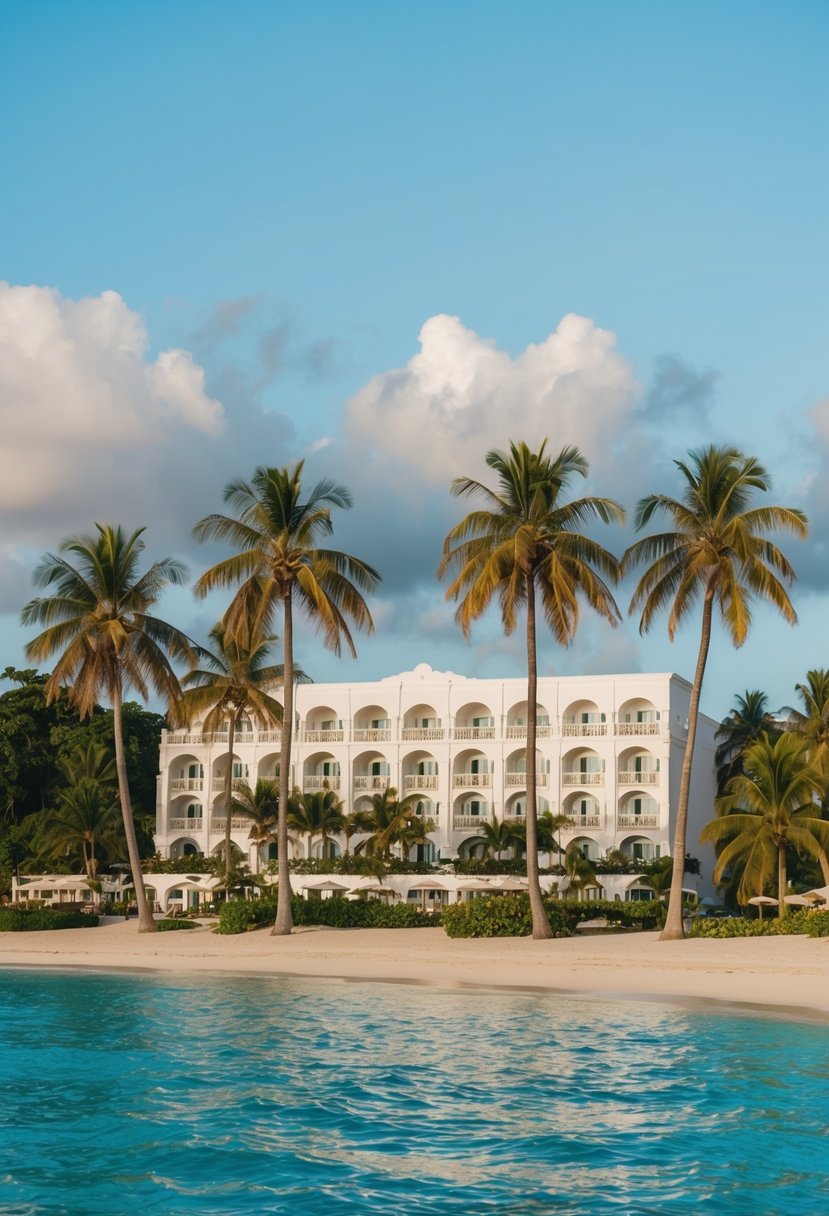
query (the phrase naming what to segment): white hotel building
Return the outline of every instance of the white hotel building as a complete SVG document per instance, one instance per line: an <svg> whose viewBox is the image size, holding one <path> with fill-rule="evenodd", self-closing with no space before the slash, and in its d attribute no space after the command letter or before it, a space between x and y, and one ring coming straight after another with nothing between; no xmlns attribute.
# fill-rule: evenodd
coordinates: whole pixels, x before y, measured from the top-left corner
<svg viewBox="0 0 829 1216"><path fill-rule="evenodd" d="M296 715L291 784L309 792L328 786L338 792L346 811L369 806L372 794L391 786L436 826L430 844L412 852L412 859L444 861L481 852L480 826L487 820L523 816L526 805L526 678L471 679L421 664L413 670L373 682L299 685L296 690ZM538 680L537 729L537 782L539 809L568 815L573 823L559 834L563 849L574 843L593 860L619 848L635 859L648 860L671 852L691 685L674 674L632 674L612 676L542 677ZM221 849L225 826L223 791L227 759L227 734L203 737L196 723L189 731L162 733L155 840L161 856L178 857ZM703 858L710 879L710 861L698 844L700 829L713 816L715 721L700 716L689 814L688 851ZM258 778L275 778L279 759L280 731L260 731L246 722L236 736L233 779L254 785ZM256 872L275 847L250 842L247 819L232 820L232 839ZM305 840L293 847L297 856L304 855Z"/></svg>

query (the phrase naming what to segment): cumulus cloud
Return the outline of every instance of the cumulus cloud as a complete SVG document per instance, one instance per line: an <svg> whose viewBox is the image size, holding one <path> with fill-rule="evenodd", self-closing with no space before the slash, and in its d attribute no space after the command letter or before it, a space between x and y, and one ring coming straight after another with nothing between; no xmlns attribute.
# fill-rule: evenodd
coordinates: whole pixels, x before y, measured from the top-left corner
<svg viewBox="0 0 829 1216"><path fill-rule="evenodd" d="M667 353L656 357L653 379L643 399L642 414L657 422L692 419L698 421L708 415L713 401L714 390L718 379L717 371L709 370L700 373L692 365L675 354Z"/></svg>
<svg viewBox="0 0 829 1216"><path fill-rule="evenodd" d="M419 333L420 349L403 368L376 376L350 400L344 422L348 438L378 465L405 466L417 475L417 482L448 483L454 475L480 467L485 451L519 438L534 444L551 435L554 448L575 442L597 467L605 463L615 439L622 434L635 402L636 384L631 364L617 351L615 335L596 326L591 319L571 314L564 317L552 334L513 357L462 324L459 318L440 314L429 319Z"/></svg>
<svg viewBox="0 0 829 1216"><path fill-rule="evenodd" d="M162 444L172 432L192 431L214 437L222 430L224 416L221 404L206 394L203 371L185 350L166 350L153 360L148 357L148 337L142 320L115 292L77 301L62 297L55 289L33 286L21 287L0 283L0 424L5 439L0 452L0 508L9 516L43 504L45 499L71 506L80 486L113 464L113 457Z"/></svg>

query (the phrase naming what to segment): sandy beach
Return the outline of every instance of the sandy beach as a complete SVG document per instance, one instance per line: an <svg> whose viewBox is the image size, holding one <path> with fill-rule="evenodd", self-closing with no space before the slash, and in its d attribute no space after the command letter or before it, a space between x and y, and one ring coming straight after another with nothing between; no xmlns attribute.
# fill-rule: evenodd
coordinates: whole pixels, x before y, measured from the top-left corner
<svg viewBox="0 0 829 1216"><path fill-rule="evenodd" d="M829 1019L829 940L793 936L743 939L660 942L656 932L537 941L529 939L448 939L442 929L356 930L301 928L288 938L271 937L268 928L236 936L217 936L208 925L189 932L138 934L136 921L107 924L92 929L0 934L0 967L59 967L161 971L165 972L315 977L345 981L375 981L434 985L442 988L467 987L613 995L618 997L716 1002L765 1008L778 1013Z"/></svg>

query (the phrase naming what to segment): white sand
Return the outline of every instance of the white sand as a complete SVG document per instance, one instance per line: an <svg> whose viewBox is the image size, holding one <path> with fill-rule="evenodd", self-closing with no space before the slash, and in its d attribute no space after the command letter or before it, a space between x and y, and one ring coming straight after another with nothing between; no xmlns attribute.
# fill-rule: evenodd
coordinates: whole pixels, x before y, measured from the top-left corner
<svg viewBox="0 0 829 1216"><path fill-rule="evenodd" d="M723 940L694 939L683 942L660 942L655 932L536 941L528 939L449 940L441 929L347 930L301 928L289 937L272 937L268 929L235 936L216 936L209 927L170 933L138 934L136 921L103 925L93 929L30 933L0 933L0 967L17 966L140 969L184 973L225 973L337 978L352 980L408 982L448 987L466 986L602 994L764 1006L782 1013L829 1017L829 940L789 936Z"/></svg>

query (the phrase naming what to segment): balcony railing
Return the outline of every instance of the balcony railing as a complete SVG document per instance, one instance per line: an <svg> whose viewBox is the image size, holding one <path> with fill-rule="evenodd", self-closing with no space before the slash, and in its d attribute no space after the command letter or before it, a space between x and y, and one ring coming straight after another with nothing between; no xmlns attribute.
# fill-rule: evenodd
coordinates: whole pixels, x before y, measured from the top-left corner
<svg viewBox="0 0 829 1216"><path fill-rule="evenodd" d="M302 787L305 792L312 792L322 790L326 788L333 790L339 790L341 787L341 775L331 776L307 776L303 777Z"/></svg>
<svg viewBox="0 0 829 1216"><path fill-rule="evenodd" d="M281 742L281 730L267 730L259 732L258 739L260 743L271 742Z"/></svg>
<svg viewBox="0 0 829 1216"><path fill-rule="evenodd" d="M632 828L643 829L658 829L660 826L660 816L657 814L619 814L617 817L617 826L621 829L628 829Z"/></svg>
<svg viewBox="0 0 829 1216"><path fill-rule="evenodd" d="M200 732L168 732L166 739L168 744L199 744L205 741L205 737Z"/></svg>
<svg viewBox="0 0 829 1216"><path fill-rule="evenodd" d="M307 743L338 743L343 742L344 732L342 729L305 729L303 732L303 741Z"/></svg>
<svg viewBox="0 0 829 1216"><path fill-rule="evenodd" d="M491 773L465 772L467 773L456 773L453 778L453 784L455 788L464 787L488 787L491 783Z"/></svg>
<svg viewBox="0 0 829 1216"><path fill-rule="evenodd" d="M231 829L237 829L250 828L253 822L250 818L232 816L230 821L231 825ZM225 831L227 821L226 817L215 817L210 820L211 831Z"/></svg>
<svg viewBox="0 0 829 1216"><path fill-rule="evenodd" d="M434 790L438 788L438 781L439 779L437 774L416 774L414 775L404 775L404 790Z"/></svg>
<svg viewBox="0 0 829 1216"><path fill-rule="evenodd" d="M354 728L352 735L352 741L361 743L370 742L378 743L391 741L391 728Z"/></svg>
<svg viewBox="0 0 829 1216"><path fill-rule="evenodd" d="M588 771L572 770L562 772L562 785L567 786L577 786L590 785L595 786L603 784L604 780L604 774L599 771Z"/></svg>
<svg viewBox="0 0 829 1216"><path fill-rule="evenodd" d="M199 818L171 818L169 821L169 831L201 831L203 824L203 820L200 816Z"/></svg>
<svg viewBox="0 0 829 1216"><path fill-rule="evenodd" d="M403 727L401 735L403 741L439 741L444 739L446 735L446 730L442 727Z"/></svg>
<svg viewBox="0 0 829 1216"><path fill-rule="evenodd" d="M504 777L506 787L525 787L527 783L527 774L523 771L514 771L512 772L506 772ZM545 772L536 773L536 786L546 786L548 783L548 774Z"/></svg>
<svg viewBox="0 0 829 1216"><path fill-rule="evenodd" d="M562 735L566 737L585 737L606 736L608 731L607 724L598 722L592 723L582 723L566 722L562 724Z"/></svg>
<svg viewBox="0 0 829 1216"><path fill-rule="evenodd" d="M453 815L453 829L461 829L480 828L482 824L490 822L490 816L488 815Z"/></svg>
<svg viewBox="0 0 829 1216"><path fill-rule="evenodd" d="M224 790L226 779L225 774L217 774L213 777L211 785L213 790ZM248 785L248 777L234 777L231 781L231 790L238 790Z"/></svg>
<svg viewBox="0 0 829 1216"><path fill-rule="evenodd" d="M527 724L519 725L507 725L506 730L506 739L523 739L527 737ZM540 739L552 738L552 727L548 724L536 724L536 737Z"/></svg>
<svg viewBox="0 0 829 1216"><path fill-rule="evenodd" d="M198 792L203 790L204 784L204 777L198 778L172 778L169 783L169 788L170 792Z"/></svg>
<svg viewBox="0 0 829 1216"><path fill-rule="evenodd" d="M495 726L478 727L456 726L453 733L455 741L484 740L491 740L495 738Z"/></svg>
<svg viewBox="0 0 829 1216"><path fill-rule="evenodd" d="M600 812L595 814L575 815L570 816L572 821L571 825L560 827L559 832L573 833L587 828L596 829L602 827L602 816Z"/></svg>
<svg viewBox="0 0 829 1216"><path fill-rule="evenodd" d="M618 783L621 785L649 785L654 786L659 784L660 776L659 770L644 770L640 771L632 770L621 770L618 774Z"/></svg>
<svg viewBox="0 0 829 1216"><path fill-rule="evenodd" d="M662 732L662 724L658 721L650 722L624 722L616 724L616 734L620 736L659 736Z"/></svg>
<svg viewBox="0 0 829 1216"><path fill-rule="evenodd" d="M390 784L391 779L389 775L355 775L353 779L354 790L378 790L382 791L388 789Z"/></svg>

